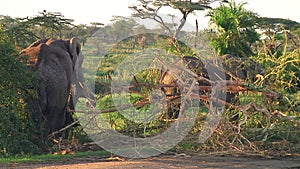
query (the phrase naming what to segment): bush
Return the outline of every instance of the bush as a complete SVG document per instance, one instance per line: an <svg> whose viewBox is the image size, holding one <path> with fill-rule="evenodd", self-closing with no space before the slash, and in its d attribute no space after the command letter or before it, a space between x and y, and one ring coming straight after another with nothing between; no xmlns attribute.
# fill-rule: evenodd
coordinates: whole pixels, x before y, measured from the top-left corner
<svg viewBox="0 0 300 169"><path fill-rule="evenodd" d="M246 151L263 152L267 155L276 156L281 156L293 154L299 154L300 132L300 113L300 93L299 86L300 80L299 76L300 68L300 50L299 46L293 46L288 42L287 35L281 41L277 40L283 47L271 52L269 46L264 44L258 49L258 55L252 58L261 64L265 71L265 75L261 78L268 83L263 87L265 91L272 91L278 95L264 95L263 92L248 92L238 96L238 103L239 108L235 109L227 109L214 133L205 143L200 145L198 149L202 151L224 151L231 150ZM200 119L194 130L202 131ZM274 38L269 41L275 41Z"/></svg>
<svg viewBox="0 0 300 169"><path fill-rule="evenodd" d="M28 110L28 106L26 103L26 98L31 94L36 94L36 91L34 90L35 82L35 74L23 63L19 61L18 53L13 45L8 43L7 37L0 35L0 75L0 116L1 114L0 123L0 156L4 157L17 155L22 154L32 154L38 152L38 148L34 142L36 133ZM1 28L0 31L1 34Z"/></svg>

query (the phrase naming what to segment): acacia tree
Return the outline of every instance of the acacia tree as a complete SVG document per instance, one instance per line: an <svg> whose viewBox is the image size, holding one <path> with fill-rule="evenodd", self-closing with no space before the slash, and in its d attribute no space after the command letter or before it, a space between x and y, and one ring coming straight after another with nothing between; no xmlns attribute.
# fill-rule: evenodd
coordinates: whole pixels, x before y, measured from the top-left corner
<svg viewBox="0 0 300 169"><path fill-rule="evenodd" d="M151 19L157 22L164 28L168 31L169 35L175 39L179 33L186 22L187 16L195 11L196 11L208 9L211 9L210 4L217 1L227 2L223 0L198 0L197 2L193 2L190 0L155 0L151 1L147 0L138 0L139 3L140 4L128 7L134 11L132 15L133 17L137 17L143 19ZM176 10L179 10L181 14L181 18L179 24L175 25L176 24L168 25L164 20L159 13L163 7L170 7Z"/></svg>
<svg viewBox="0 0 300 169"><path fill-rule="evenodd" d="M242 56L246 57L254 54L251 48L254 43L259 40L259 34L255 30L258 16L254 13L243 8L246 3L237 4L232 0L228 5L222 4L217 8L210 11L206 16L210 16L210 24L215 30L216 36L212 36L212 44L217 51L219 55L230 54L242 57Z"/></svg>
<svg viewBox="0 0 300 169"><path fill-rule="evenodd" d="M103 23L95 22L91 22L90 24L92 25L87 27L88 36L90 37L96 32L103 26L105 25Z"/></svg>
<svg viewBox="0 0 300 169"><path fill-rule="evenodd" d="M21 20L17 18L13 18L9 16L0 16L0 25L2 33L3 34L7 35L9 37L8 41L12 44L18 49L21 49L25 47L33 41L38 38L31 30L30 31L28 25L25 24L20 21Z"/></svg>
<svg viewBox="0 0 300 169"><path fill-rule="evenodd" d="M16 49L21 49L27 47L31 43L37 39L42 38L70 38L64 35L69 35L64 31L70 31L76 26L72 24L73 20L65 18L61 13L57 12L48 12L44 11L39 13L39 15L31 17L21 18L13 18L6 16L0 16L0 24L3 27L4 31L10 38L9 40L18 48Z"/></svg>
<svg viewBox="0 0 300 169"><path fill-rule="evenodd" d="M108 28L108 32L113 36L115 42L119 42L118 41L128 37L134 32L134 28L137 24L136 21L130 18L130 19L118 16L116 16L113 20L113 24L110 26L104 28Z"/></svg>
<svg viewBox="0 0 300 169"><path fill-rule="evenodd" d="M23 24L26 25L35 32L36 36L40 38L46 38L50 36L50 37L57 38L63 38L63 31L66 30L71 30L69 29L75 25L71 23L74 21L71 19L66 18L59 12L47 12L45 9L44 11L39 13L39 15L32 17L28 17L20 19Z"/></svg>

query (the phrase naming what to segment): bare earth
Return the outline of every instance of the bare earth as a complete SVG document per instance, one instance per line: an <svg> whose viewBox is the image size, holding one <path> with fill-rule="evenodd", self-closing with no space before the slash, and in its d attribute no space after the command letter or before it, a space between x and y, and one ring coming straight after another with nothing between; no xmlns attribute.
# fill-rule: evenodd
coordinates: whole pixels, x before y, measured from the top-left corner
<svg viewBox="0 0 300 169"><path fill-rule="evenodd" d="M100 157L95 157L75 158L59 161L48 161L44 163L40 164L5 164L7 165L0 164L0 168L19 169L63 169L120 169L138 169L142 168L157 169L164 169L187 168L218 169L242 169L246 168L257 169L275 169L279 168L292 169L300 169L300 157L291 157L268 159L260 157L251 157L231 156L227 155L223 156L185 156L165 155L144 159L127 159L117 158L111 159Z"/></svg>

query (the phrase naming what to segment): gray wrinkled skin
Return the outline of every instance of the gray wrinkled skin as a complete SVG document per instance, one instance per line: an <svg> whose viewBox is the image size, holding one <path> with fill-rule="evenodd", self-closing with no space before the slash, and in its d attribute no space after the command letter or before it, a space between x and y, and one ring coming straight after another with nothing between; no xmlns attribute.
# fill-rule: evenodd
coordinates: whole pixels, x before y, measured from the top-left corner
<svg viewBox="0 0 300 169"><path fill-rule="evenodd" d="M79 43L76 38L73 38L68 40L64 40L44 39L38 40L25 49L21 51L21 57L28 56L27 64L35 71L37 72L38 88L38 100L29 102L32 104L32 116L37 123L39 128L44 128L41 140L42 147L46 145L48 134L58 130L73 122L74 121L70 112L67 111L68 105L73 109L79 97L84 97L90 100L95 99L93 93L86 87L81 69L82 69L81 65L83 61L83 56L81 53L81 48ZM44 121L46 126L42 127L43 121ZM73 94L69 99L71 93Z"/></svg>
<svg viewBox="0 0 300 169"><path fill-rule="evenodd" d="M198 75L199 77L203 77L209 79L209 80L214 79L218 79L219 75L225 74L225 79L219 79L220 80L232 80L254 82L257 80L257 75L265 75L264 71L260 65L253 60L249 58L241 58L230 55L225 55L220 57L220 60L222 63L223 68L222 69L216 66L214 60L210 60L206 61L206 64L199 59L192 56L184 56L181 61L192 71ZM164 72L160 80L161 84L167 85L171 85L176 86L177 81L172 74L168 72ZM180 109L180 103L174 102L168 103L168 118L177 118L178 114L178 110ZM171 98L179 95L178 87L164 87L163 90L168 98ZM229 103L233 103L236 93L225 92L225 97L223 101L225 101ZM210 86L211 84L206 81L200 80L198 82L200 86ZM213 72L209 77L207 69ZM204 92L199 91L201 95ZM177 72L178 74L181 72Z"/></svg>

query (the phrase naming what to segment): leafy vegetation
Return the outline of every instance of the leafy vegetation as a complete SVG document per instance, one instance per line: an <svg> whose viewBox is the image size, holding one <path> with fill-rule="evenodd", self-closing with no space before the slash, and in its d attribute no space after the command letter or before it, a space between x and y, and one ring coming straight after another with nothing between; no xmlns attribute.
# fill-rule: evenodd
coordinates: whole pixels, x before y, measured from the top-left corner
<svg viewBox="0 0 300 169"><path fill-rule="evenodd" d="M31 154L39 152L35 140L35 130L28 108L26 101L28 97L34 97L35 93L34 86L35 88L35 74L31 72L25 64L21 63L18 57L18 53L13 45L9 43L8 36L2 36L3 30L0 26L0 34L2 34L0 37L0 63L1 67L0 72L1 76L0 81L0 111L1 115L0 124L0 156L9 156L17 154Z"/></svg>
<svg viewBox="0 0 300 169"><path fill-rule="evenodd" d="M186 55L201 58L206 54L199 56L188 46L176 39L193 40L195 34L187 32L181 30L187 16L194 11L209 10L208 14L211 18L211 31L202 31L199 35L209 35L210 40L196 46L212 44L219 55L230 54L242 57L252 58L264 68L265 74L259 76L260 80L267 83L254 83L247 84L258 91L242 92L236 99L237 103L227 109L213 135L203 144L198 144L195 138L203 130L204 122L209 111L205 104L201 104L196 123L188 136L177 146L177 150L206 151L219 151L230 150L262 152L276 150L280 153L299 153L300 97L300 66L299 23L282 19L264 18L244 9L242 4L237 4L233 1L225 3L214 9L209 6L213 1L201 1L197 2L185 1L142 1L136 6L129 7L134 10L134 15L141 18L151 18L157 21L162 27L151 30L152 34L145 34L149 28L138 24L135 20L118 17L109 25L104 25L100 23L93 23L89 26L85 25L74 25L72 19L67 19L60 13L55 13L44 11L35 16L26 18L12 18L8 16L1 16L0 21L0 110L2 117L0 121L0 156L5 157L26 154L34 154L40 152L36 144L36 132L30 116L30 112L27 102L28 97L36 97L35 85L35 76L28 67L18 59L18 50L22 49L38 38L69 38L77 35L82 43L86 57L84 68L92 68L96 70L95 89L99 99L96 107L106 112L101 116L106 119L111 127L124 134L137 137L149 137L154 136L164 131L172 124L172 120L166 120L165 112L161 112L160 116L150 123L145 124L140 120L144 115L153 118L144 113L150 110L150 100L155 98L152 92L157 90L152 86L158 85L161 73L155 64L149 69L136 74L130 83L132 92L126 101L121 94L117 97L110 92L111 82L115 71L121 62L128 58L134 58L134 54L146 52L151 48L158 48L168 55L181 57ZM169 7L181 11L182 19L179 23L167 23L159 17L158 12L162 7ZM117 110L113 101L113 97L119 98L121 105L133 105L139 114L135 114L135 119L130 118ZM76 138L82 143L87 141L86 137L79 128L74 129ZM134 68L140 66L139 61L130 66ZM93 59L101 59L101 64L94 63ZM160 35L168 29L168 36ZM271 92L272 96L265 95L264 93ZM103 49L107 49L107 53L103 53ZM123 73L129 76L131 72Z"/></svg>
<svg viewBox="0 0 300 169"><path fill-rule="evenodd" d="M219 55L230 54L241 57L248 57L254 54L252 47L259 39L259 35L256 31L255 28L257 21L258 16L252 12L246 10L243 7L245 3L236 4L233 0L228 4L223 4L216 8L212 10L208 13L212 27L215 32L212 36L212 44L218 53Z"/></svg>

